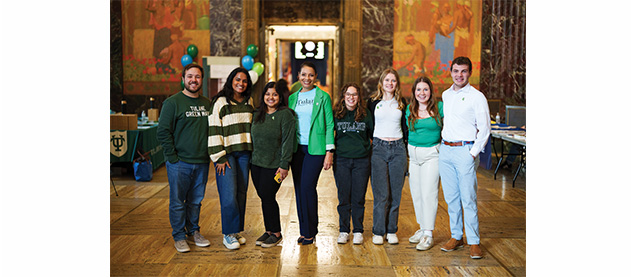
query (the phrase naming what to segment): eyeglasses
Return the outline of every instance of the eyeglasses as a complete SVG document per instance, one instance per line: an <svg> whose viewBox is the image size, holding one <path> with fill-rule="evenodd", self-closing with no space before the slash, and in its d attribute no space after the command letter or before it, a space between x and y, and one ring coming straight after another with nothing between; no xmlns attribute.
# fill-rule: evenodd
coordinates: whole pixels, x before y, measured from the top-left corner
<svg viewBox="0 0 631 277"><path fill-rule="evenodd" d="M356 93L347 93L349 92L345 93L345 96L357 97L359 95Z"/></svg>

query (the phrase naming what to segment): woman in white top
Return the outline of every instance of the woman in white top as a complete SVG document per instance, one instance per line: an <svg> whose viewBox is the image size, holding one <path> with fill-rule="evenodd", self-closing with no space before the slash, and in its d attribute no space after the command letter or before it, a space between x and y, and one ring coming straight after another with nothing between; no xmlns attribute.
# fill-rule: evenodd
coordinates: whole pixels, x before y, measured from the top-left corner
<svg viewBox="0 0 631 277"><path fill-rule="evenodd" d="M373 147L371 159L371 184L374 198L373 207L373 244L383 244L385 234L389 244L398 244L396 233L398 229L398 218L401 196L407 165L407 158L406 145L408 132L405 117L405 109L407 104L401 93L398 73L394 69L390 68L382 72L378 85L378 89L371 97L368 103L369 110L374 119Z"/></svg>

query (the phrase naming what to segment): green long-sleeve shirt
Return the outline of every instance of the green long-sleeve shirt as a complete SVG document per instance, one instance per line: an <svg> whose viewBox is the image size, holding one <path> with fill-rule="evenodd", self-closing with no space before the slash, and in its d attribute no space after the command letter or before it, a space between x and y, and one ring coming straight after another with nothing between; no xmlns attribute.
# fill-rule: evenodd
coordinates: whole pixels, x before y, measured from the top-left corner
<svg viewBox="0 0 631 277"><path fill-rule="evenodd" d="M296 121L293 111L287 108L275 112L271 114L266 114L264 122L253 122L251 130L252 140L253 141L252 164L265 168L278 168L289 169L289 163L292 157L295 137Z"/></svg>
<svg viewBox="0 0 631 277"><path fill-rule="evenodd" d="M207 152L208 138L208 117L211 103L209 99L201 95L197 98L193 98L186 96L182 91L168 98L163 103L158 124L157 137L163 147L166 158L170 163L175 163L181 160L188 163L209 163L210 159Z"/></svg>

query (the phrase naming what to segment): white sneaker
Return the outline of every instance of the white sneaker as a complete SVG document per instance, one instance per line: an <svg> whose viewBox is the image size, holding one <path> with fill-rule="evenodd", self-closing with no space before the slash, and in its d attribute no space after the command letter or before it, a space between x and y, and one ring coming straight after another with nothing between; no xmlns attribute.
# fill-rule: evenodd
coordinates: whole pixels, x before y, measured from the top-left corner
<svg viewBox="0 0 631 277"><path fill-rule="evenodd" d="M417 230L413 236L409 238L409 242L412 243L419 243L423 234L423 232L420 228L419 230Z"/></svg>
<svg viewBox="0 0 631 277"><path fill-rule="evenodd" d="M386 237L389 244L398 244L399 242L397 235L394 233L388 233Z"/></svg>
<svg viewBox="0 0 631 277"><path fill-rule="evenodd" d="M384 239L383 236L375 235L374 234L372 240L373 244L378 245L382 245L384 243Z"/></svg>
<svg viewBox="0 0 631 277"><path fill-rule="evenodd" d="M237 233L235 234L234 234L236 239L237 239L240 245L244 245L246 242L246 238L241 236L241 235Z"/></svg>
<svg viewBox="0 0 631 277"><path fill-rule="evenodd" d="M358 232L354 233L353 234L353 244L358 245L363 243L363 234Z"/></svg>
<svg viewBox="0 0 631 277"><path fill-rule="evenodd" d="M233 233L229 235L224 235L223 242L223 243L226 247L227 248L233 250L241 248L239 242Z"/></svg>
<svg viewBox="0 0 631 277"><path fill-rule="evenodd" d="M433 245L433 237L431 237L427 235L423 235L421 238L419 243L417 244L416 249L421 251L430 249Z"/></svg>
<svg viewBox="0 0 631 277"><path fill-rule="evenodd" d="M349 233L345 232L340 232L338 237L337 242L339 244L346 244L348 241Z"/></svg>

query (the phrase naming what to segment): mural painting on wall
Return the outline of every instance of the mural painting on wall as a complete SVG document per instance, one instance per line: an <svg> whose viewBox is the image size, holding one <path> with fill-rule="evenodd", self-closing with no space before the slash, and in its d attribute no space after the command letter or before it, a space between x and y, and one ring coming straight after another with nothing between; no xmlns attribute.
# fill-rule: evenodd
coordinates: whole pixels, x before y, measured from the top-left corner
<svg viewBox="0 0 631 277"><path fill-rule="evenodd" d="M401 79L403 94L407 97L411 97L411 87L415 79L421 76L428 76L432 81L438 96L453 83L449 70L451 62L457 56L468 56L474 65L470 83L478 88L480 71L481 27L481 18L482 0L395 0L394 39L393 67L398 71Z"/></svg>
<svg viewBox="0 0 631 277"><path fill-rule="evenodd" d="M181 89L181 73L183 56L187 54L187 49L190 45L194 45L198 51L192 62L202 64L202 56L210 55L209 6L208 1L188 0L152 0L148 1L126 0L122 2L123 46L123 94L145 94L149 95L164 94L173 94Z"/></svg>

